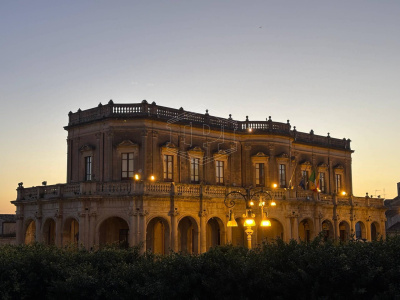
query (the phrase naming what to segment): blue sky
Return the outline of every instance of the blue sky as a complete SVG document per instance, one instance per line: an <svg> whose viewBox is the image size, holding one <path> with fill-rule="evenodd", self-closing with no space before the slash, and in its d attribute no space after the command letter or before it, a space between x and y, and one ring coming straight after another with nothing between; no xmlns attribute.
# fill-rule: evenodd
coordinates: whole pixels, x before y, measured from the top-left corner
<svg viewBox="0 0 400 300"><path fill-rule="evenodd" d="M40 185L44 179L50 184L66 182L66 131L62 130L68 121L68 112L93 107L112 99L117 103L136 103L144 99L162 105L200 112L209 109L209 114L243 120L247 114L251 120L263 120L271 115L273 120L284 122L288 119L298 130L308 132L313 129L316 134L351 139L353 150L353 189L355 195L382 194L384 188L387 199L396 196L396 182L400 181L399 140L400 40L397 36L400 28L400 2L395 1L90 1L4 1L0 3L0 95L1 99L0 122L0 213L11 213L15 208L8 202L15 199L17 183L23 181L25 186Z"/></svg>

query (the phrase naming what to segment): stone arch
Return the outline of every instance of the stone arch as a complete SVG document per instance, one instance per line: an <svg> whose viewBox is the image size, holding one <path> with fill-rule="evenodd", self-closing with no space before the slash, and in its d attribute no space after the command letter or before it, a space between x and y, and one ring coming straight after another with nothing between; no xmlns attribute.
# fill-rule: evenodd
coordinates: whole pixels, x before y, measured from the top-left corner
<svg viewBox="0 0 400 300"><path fill-rule="evenodd" d="M26 224L25 227L24 243L27 244L31 244L35 242L36 240L36 224L35 220L31 219L28 219L25 224Z"/></svg>
<svg viewBox="0 0 400 300"><path fill-rule="evenodd" d="M325 241L329 239L334 239L334 228L332 222L329 220L327 219L322 222L322 230L323 238Z"/></svg>
<svg viewBox="0 0 400 300"><path fill-rule="evenodd" d="M197 222L195 218L191 216L184 216L179 220L178 225L178 250L184 252L192 254L199 254L199 227Z"/></svg>
<svg viewBox="0 0 400 300"><path fill-rule="evenodd" d="M225 235L226 237L225 227L223 221L218 217L212 217L208 219L206 226L206 246L207 250L212 247L223 245L225 244Z"/></svg>
<svg viewBox="0 0 400 300"><path fill-rule="evenodd" d="M232 245L235 246L240 246L244 247L246 242L246 238L244 230L244 218L235 218L236 221L238 225L237 227L231 227L232 229Z"/></svg>
<svg viewBox="0 0 400 300"><path fill-rule="evenodd" d="M44 244L49 245L55 245L56 235L56 223L54 219L52 218L47 218L43 224L42 232L43 236L43 240Z"/></svg>
<svg viewBox="0 0 400 300"><path fill-rule="evenodd" d="M108 244L117 244L122 247L128 247L129 245L128 239L129 233L129 226L127 221L123 218L119 216L112 216L107 218L106 218L101 222L99 222L98 231L99 241L99 245L102 246Z"/></svg>
<svg viewBox="0 0 400 300"><path fill-rule="evenodd" d="M366 232L366 227L364 223L360 221L358 221L355 225L355 238L358 240L366 240L367 237Z"/></svg>
<svg viewBox="0 0 400 300"><path fill-rule="evenodd" d="M284 237L284 229L283 225L278 219L274 218L267 218L271 221L271 226L269 227L261 227L261 224L258 224L257 229L257 244L261 245L263 242L266 243L275 241L278 239L283 239Z"/></svg>
<svg viewBox="0 0 400 300"><path fill-rule="evenodd" d="M170 227L168 222L165 218L158 216L151 218L147 224L146 237L146 250L158 254L166 254L170 247Z"/></svg>
<svg viewBox="0 0 400 300"><path fill-rule="evenodd" d="M346 221L341 221L339 224L339 237L340 241L345 241L349 239L350 237L350 226L348 222Z"/></svg>
<svg viewBox="0 0 400 300"><path fill-rule="evenodd" d="M314 236L314 226L313 222L311 218L304 218L299 224L299 231L298 229L299 235L299 239L304 242L310 242Z"/></svg>
<svg viewBox="0 0 400 300"><path fill-rule="evenodd" d="M371 240L373 241L378 239L380 235L380 227L379 223L375 221L371 223Z"/></svg>
<svg viewBox="0 0 400 300"><path fill-rule="evenodd" d="M73 245L77 246L79 242L79 222L73 217L68 217L64 222L62 233L62 244L63 246L68 245Z"/></svg>

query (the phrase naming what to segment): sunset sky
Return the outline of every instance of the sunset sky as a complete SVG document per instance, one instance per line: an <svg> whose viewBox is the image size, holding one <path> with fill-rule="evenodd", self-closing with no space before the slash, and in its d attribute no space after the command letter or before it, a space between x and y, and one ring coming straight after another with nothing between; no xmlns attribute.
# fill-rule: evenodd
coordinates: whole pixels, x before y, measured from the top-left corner
<svg viewBox="0 0 400 300"><path fill-rule="evenodd" d="M16 1L0 1L0 98L0 213L14 213L15 207L9 202L15 199L18 182L23 182L25 187L40 185L45 180L50 184L66 182L67 132L62 128L68 123L68 112L94 107L111 99L116 103L137 103L144 99L165 106L203 113L208 109L211 115L244 120L247 114L250 120L265 120L270 115L274 121L285 122L288 118L298 131L309 132L312 128L316 134L351 139L353 151L353 193L363 197L366 192L391 198L397 196L396 183L400 181L400 1L186 1Z"/></svg>

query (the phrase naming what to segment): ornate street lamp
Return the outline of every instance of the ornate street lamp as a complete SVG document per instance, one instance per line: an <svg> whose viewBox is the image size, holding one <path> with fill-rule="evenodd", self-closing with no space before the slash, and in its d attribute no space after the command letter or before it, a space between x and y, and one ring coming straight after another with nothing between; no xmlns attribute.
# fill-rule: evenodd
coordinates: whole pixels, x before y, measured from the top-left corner
<svg viewBox="0 0 400 300"><path fill-rule="evenodd" d="M266 205L266 201L269 201L271 206L276 206L276 203L273 199L273 195L268 191L262 189L255 190L255 188L245 188L246 192L245 194L241 192L235 191L230 192L225 195L224 203L227 208L229 208L229 219L226 227L237 227L238 225L234 217L233 208L236 204L235 199L229 198L229 196L234 195L238 195L245 201L246 205L246 213L242 215L244 219L245 217L244 226L246 227L245 232L247 236L248 248L251 249L251 242L253 231L251 227L256 226L255 218L255 214L253 214L252 207L254 204L253 198L259 195L259 207L261 208L261 212L262 220L260 226L265 227L271 227L271 222L267 219L268 215L264 211L264 206ZM265 196L265 199L262 197Z"/></svg>

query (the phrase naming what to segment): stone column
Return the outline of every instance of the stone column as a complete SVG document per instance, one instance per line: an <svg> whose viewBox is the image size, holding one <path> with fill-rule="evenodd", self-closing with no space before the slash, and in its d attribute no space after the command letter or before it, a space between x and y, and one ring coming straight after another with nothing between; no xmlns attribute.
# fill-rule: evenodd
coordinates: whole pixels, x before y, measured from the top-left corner
<svg viewBox="0 0 400 300"><path fill-rule="evenodd" d="M146 217L149 213L149 212L145 210L141 210L139 213L140 225L140 242L142 246L141 251L143 254L146 250L146 235L147 231L146 224L147 217Z"/></svg>
<svg viewBox="0 0 400 300"><path fill-rule="evenodd" d="M16 222L16 241L17 245L24 244L24 235L23 224L24 218L23 214L17 212L20 210L20 207L17 207Z"/></svg>
<svg viewBox="0 0 400 300"><path fill-rule="evenodd" d="M102 161L103 155L102 139L102 134L100 133L96 133L95 135L97 142L97 150L96 148L97 161L95 166L95 170L94 174L96 175L96 179L101 182L103 181L103 159Z"/></svg>
<svg viewBox="0 0 400 300"><path fill-rule="evenodd" d="M104 181L110 181L112 180L113 166L113 139L114 133L112 132L108 132L106 138L106 144L104 148L104 157L106 164L105 162L104 169Z"/></svg>
<svg viewBox="0 0 400 300"><path fill-rule="evenodd" d="M96 226L96 221L97 215L96 211L94 211L90 213L89 218L89 233L88 248L91 249L95 244Z"/></svg>
<svg viewBox="0 0 400 300"><path fill-rule="evenodd" d="M71 138L67 138L67 183L69 183L70 182L72 177L71 173L72 159L72 145L73 143Z"/></svg>
<svg viewBox="0 0 400 300"><path fill-rule="evenodd" d="M288 216L285 218L286 224L286 226L283 226L284 230L283 240L286 242L289 242L292 237L292 224L290 216Z"/></svg>
<svg viewBox="0 0 400 300"><path fill-rule="evenodd" d="M133 207L129 212L129 235L128 240L129 246L136 246L139 242L138 240L137 242L136 236L138 229L136 225L137 223L137 218L138 214L136 210Z"/></svg>
<svg viewBox="0 0 400 300"><path fill-rule="evenodd" d="M57 211L55 215L55 245L59 247L63 246L62 245L62 236L63 230L62 225L63 221L62 214L61 212Z"/></svg>
<svg viewBox="0 0 400 300"><path fill-rule="evenodd" d="M276 163L275 154L275 146L271 143L269 146L269 153L270 157L269 162L269 181L270 179L269 186L271 187L273 183L277 183L279 188L279 186L280 182L277 179Z"/></svg>
<svg viewBox="0 0 400 300"><path fill-rule="evenodd" d="M334 215L333 222L334 220L335 236L335 240L339 240L340 238L340 233L339 222L340 224L339 220L340 220L338 215Z"/></svg>
<svg viewBox="0 0 400 300"><path fill-rule="evenodd" d="M147 179L150 174L149 175L150 172L149 167L147 162L149 153L148 152L148 147L147 143L148 139L148 130L142 130L141 134L142 140L141 146L140 157L141 166L138 167L141 169L142 169L143 173L142 172L143 179Z"/></svg>
<svg viewBox="0 0 400 300"><path fill-rule="evenodd" d="M43 242L42 233L42 216L41 212L36 212L35 216L36 220L36 225L35 223L36 229L36 242L42 243Z"/></svg>
<svg viewBox="0 0 400 300"><path fill-rule="evenodd" d="M293 213L289 215L291 227L291 238L297 241L299 240L299 235L298 228L299 224L298 219L298 214L294 212Z"/></svg>
<svg viewBox="0 0 400 300"><path fill-rule="evenodd" d="M315 233L314 235L315 237L319 235L318 234L322 231L322 220L323 214L320 212L316 212L315 216L315 220L314 229Z"/></svg>
<svg viewBox="0 0 400 300"><path fill-rule="evenodd" d="M87 229L86 219L86 212L84 211L82 211L78 213L79 221L79 244L81 245L87 249L89 249L87 246L87 242L86 233L85 233Z"/></svg>
<svg viewBox="0 0 400 300"><path fill-rule="evenodd" d="M200 253L203 253L207 251L207 237L206 232L207 222L206 224L207 212L204 210L199 212L200 222Z"/></svg>
<svg viewBox="0 0 400 300"><path fill-rule="evenodd" d="M178 221L177 217L179 214L180 213L176 210L177 211L170 212L169 215L171 218L171 247L174 252L178 252L179 251L178 242Z"/></svg>
<svg viewBox="0 0 400 300"><path fill-rule="evenodd" d="M251 173L252 169L251 158L251 145L247 144L244 145L245 153L245 164L244 168L245 172L245 179L244 181L246 186L250 186L252 183L251 177L252 179Z"/></svg>
<svg viewBox="0 0 400 300"><path fill-rule="evenodd" d="M372 240L371 235L371 222L372 224L371 220L372 221L370 217L368 217L366 221L367 221L366 224L366 237L368 241L371 241Z"/></svg>
<svg viewBox="0 0 400 300"><path fill-rule="evenodd" d="M160 180L161 179L163 175L161 171L162 169L159 165L159 158L158 139L158 132L153 130L152 133L152 159L151 174L155 176Z"/></svg>

